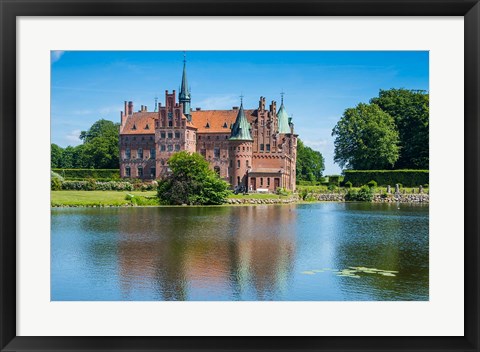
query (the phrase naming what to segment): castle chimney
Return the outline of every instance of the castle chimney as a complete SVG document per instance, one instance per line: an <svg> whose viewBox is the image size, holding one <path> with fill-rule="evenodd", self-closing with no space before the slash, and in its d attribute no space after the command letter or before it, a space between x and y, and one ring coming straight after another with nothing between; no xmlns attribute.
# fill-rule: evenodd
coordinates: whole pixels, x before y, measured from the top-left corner
<svg viewBox="0 0 480 352"><path fill-rule="evenodd" d="M134 102L130 101L128 103L128 115L132 115L133 113L133 103Z"/></svg>
<svg viewBox="0 0 480 352"><path fill-rule="evenodd" d="M240 108L238 106L234 106L233 105L232 110L237 110Z"/></svg>
<svg viewBox="0 0 480 352"><path fill-rule="evenodd" d="M124 115L127 115L128 114L127 101L124 101Z"/></svg>
<svg viewBox="0 0 480 352"><path fill-rule="evenodd" d="M123 111L120 111L121 123L121 127L123 127L125 125L126 121L126 116Z"/></svg>
<svg viewBox="0 0 480 352"><path fill-rule="evenodd" d="M200 107L196 107L195 111L196 110L197 111L201 111L201 108Z"/></svg>
<svg viewBox="0 0 480 352"><path fill-rule="evenodd" d="M259 110L264 110L265 108L265 97L261 96L260 98L259 105Z"/></svg>
<svg viewBox="0 0 480 352"><path fill-rule="evenodd" d="M273 114L277 113L276 112L276 102L272 100L270 107L270 112Z"/></svg>

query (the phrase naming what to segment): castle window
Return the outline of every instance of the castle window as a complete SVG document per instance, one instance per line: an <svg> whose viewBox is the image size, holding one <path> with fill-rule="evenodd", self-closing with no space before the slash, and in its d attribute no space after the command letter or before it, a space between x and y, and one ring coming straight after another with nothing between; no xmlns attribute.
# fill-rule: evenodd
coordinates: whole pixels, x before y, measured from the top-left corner
<svg viewBox="0 0 480 352"><path fill-rule="evenodd" d="M126 148L125 153L125 157L126 159L130 159L131 157L131 152L130 148Z"/></svg>
<svg viewBox="0 0 480 352"><path fill-rule="evenodd" d="M237 167L240 168L240 160L237 160Z"/></svg>
<svg viewBox="0 0 480 352"><path fill-rule="evenodd" d="M161 145L160 147L160 151L165 151L166 150L166 146L165 145Z"/></svg>
<svg viewBox="0 0 480 352"><path fill-rule="evenodd" d="M240 180L240 176L237 176L237 185L239 186L241 182Z"/></svg>
<svg viewBox="0 0 480 352"><path fill-rule="evenodd" d="M131 168L127 166L125 169L125 176L127 177L131 177Z"/></svg>
<svg viewBox="0 0 480 352"><path fill-rule="evenodd" d="M156 152L155 148L151 148L150 151L150 159L155 159L156 157Z"/></svg>
<svg viewBox="0 0 480 352"><path fill-rule="evenodd" d="M201 140L201 136L199 134L198 139L199 140Z"/></svg>
<svg viewBox="0 0 480 352"><path fill-rule="evenodd" d="M216 147L214 149L214 158L220 158L220 148Z"/></svg>
<svg viewBox="0 0 480 352"><path fill-rule="evenodd" d="M153 141L153 136L150 136L149 140L152 141Z"/></svg>
<svg viewBox="0 0 480 352"><path fill-rule="evenodd" d="M165 162L162 158L161 163L162 166L165 165Z"/></svg>
<svg viewBox="0 0 480 352"><path fill-rule="evenodd" d="M171 139L173 138L173 133L171 132L168 133L168 138Z"/></svg>
<svg viewBox="0 0 480 352"><path fill-rule="evenodd" d="M138 148L137 154L137 158L142 159L143 159L143 150L142 148Z"/></svg>
<svg viewBox="0 0 480 352"><path fill-rule="evenodd" d="M150 170L150 176L151 178L155 178L156 174L156 169L155 167L151 167Z"/></svg>
<svg viewBox="0 0 480 352"><path fill-rule="evenodd" d="M137 173L138 177L143 177L143 169L142 167L138 167L137 169Z"/></svg>
<svg viewBox="0 0 480 352"><path fill-rule="evenodd" d="M200 152L201 155L205 158L206 158L206 149L201 149Z"/></svg>
<svg viewBox="0 0 480 352"><path fill-rule="evenodd" d="M246 160L246 166L248 169L249 165L249 160Z"/></svg>
<svg viewBox="0 0 480 352"><path fill-rule="evenodd" d="M175 132L175 138L178 139L180 138L180 133L179 132Z"/></svg>
<svg viewBox="0 0 480 352"><path fill-rule="evenodd" d="M225 139L228 139L228 135L227 136L226 134Z"/></svg>
<svg viewBox="0 0 480 352"><path fill-rule="evenodd" d="M267 186L270 186L270 178L267 178Z"/></svg>
<svg viewBox="0 0 480 352"><path fill-rule="evenodd" d="M175 146L175 151L179 151L180 150L180 146L181 145L177 144Z"/></svg>
<svg viewBox="0 0 480 352"><path fill-rule="evenodd" d="M269 152L270 150L270 144L266 144L266 151Z"/></svg>
<svg viewBox="0 0 480 352"><path fill-rule="evenodd" d="M245 151L245 147L243 147L243 153Z"/></svg>
<svg viewBox="0 0 480 352"><path fill-rule="evenodd" d="M171 121L172 120L168 121L168 126L171 127L173 126L173 122Z"/></svg>
<svg viewBox="0 0 480 352"><path fill-rule="evenodd" d="M230 160L230 167L233 167L233 160Z"/></svg>
<svg viewBox="0 0 480 352"><path fill-rule="evenodd" d="M142 135L142 139L140 140L144 141L145 139Z"/></svg>
<svg viewBox="0 0 480 352"><path fill-rule="evenodd" d="M260 178L260 186L263 186L263 178L264 177Z"/></svg>
<svg viewBox="0 0 480 352"><path fill-rule="evenodd" d="M264 151L264 144L260 144L260 151Z"/></svg>
<svg viewBox="0 0 480 352"><path fill-rule="evenodd" d="M162 139L166 138L166 133L165 132L161 132L160 136L161 134L161 138L164 138Z"/></svg>
<svg viewBox="0 0 480 352"><path fill-rule="evenodd" d="M210 136L207 136L207 140L210 140Z"/></svg>
<svg viewBox="0 0 480 352"><path fill-rule="evenodd" d="M168 151L173 151L173 145L168 145L167 148Z"/></svg>

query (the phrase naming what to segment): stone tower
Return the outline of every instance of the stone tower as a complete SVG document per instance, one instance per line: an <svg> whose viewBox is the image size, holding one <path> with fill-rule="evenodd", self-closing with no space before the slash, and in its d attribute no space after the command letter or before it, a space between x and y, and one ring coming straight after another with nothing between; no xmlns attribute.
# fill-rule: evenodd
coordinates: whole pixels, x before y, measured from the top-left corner
<svg viewBox="0 0 480 352"><path fill-rule="evenodd" d="M250 125L245 115L242 102L234 124L231 131L231 135L229 139L229 151L230 161L229 168L230 182L233 188L239 190L248 190L248 173L252 166L253 144L253 139L250 132Z"/></svg>

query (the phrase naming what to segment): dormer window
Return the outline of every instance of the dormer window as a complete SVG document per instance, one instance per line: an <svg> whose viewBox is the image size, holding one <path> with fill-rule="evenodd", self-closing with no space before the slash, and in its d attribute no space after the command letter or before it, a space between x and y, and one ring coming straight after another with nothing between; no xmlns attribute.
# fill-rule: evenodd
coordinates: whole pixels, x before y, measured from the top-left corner
<svg viewBox="0 0 480 352"><path fill-rule="evenodd" d="M208 121L205 127L207 128L210 128L209 122Z"/></svg>
<svg viewBox="0 0 480 352"><path fill-rule="evenodd" d="M145 129L148 130L149 128L149 124L146 124Z"/></svg>
<svg viewBox="0 0 480 352"><path fill-rule="evenodd" d="M136 130L137 128L136 129L136 124L134 124L132 128L132 130Z"/></svg>
<svg viewBox="0 0 480 352"><path fill-rule="evenodd" d="M228 126L226 122L225 122L223 126L223 128L228 128Z"/></svg>

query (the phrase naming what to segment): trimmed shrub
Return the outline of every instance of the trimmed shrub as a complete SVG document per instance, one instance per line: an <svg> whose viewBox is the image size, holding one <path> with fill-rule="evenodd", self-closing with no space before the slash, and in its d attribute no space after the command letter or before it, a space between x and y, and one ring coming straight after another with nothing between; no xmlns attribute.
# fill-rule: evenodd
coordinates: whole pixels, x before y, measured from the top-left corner
<svg viewBox="0 0 480 352"><path fill-rule="evenodd" d="M98 182L94 181L93 184L90 180L88 181L64 181L62 185L62 190L73 190L90 191L94 190L105 191L115 190L116 191L132 191L135 189L131 183L127 182L110 181L108 182Z"/></svg>
<svg viewBox="0 0 480 352"><path fill-rule="evenodd" d="M331 184L336 185L338 186L343 179L344 178L340 175L331 175L329 176L328 177L328 183Z"/></svg>
<svg viewBox="0 0 480 352"><path fill-rule="evenodd" d="M68 180L73 179L84 179L82 180L89 179L120 179L120 173L119 169L54 169L52 170L63 177Z"/></svg>
<svg viewBox="0 0 480 352"><path fill-rule="evenodd" d="M371 202L373 199L373 193L369 186L364 185L358 191L356 190L348 190L348 191L345 196L345 200L348 201L356 201Z"/></svg>
<svg viewBox="0 0 480 352"><path fill-rule="evenodd" d="M417 187L421 185L429 183L429 170L344 170L345 177L343 182L351 182L353 187L359 187L366 184L371 180L375 180L379 186L383 186L401 184L406 187Z"/></svg>
<svg viewBox="0 0 480 352"><path fill-rule="evenodd" d="M376 188L377 186L377 182L373 180L372 180L368 182L367 185L368 187L372 189L372 188Z"/></svg>
<svg viewBox="0 0 480 352"><path fill-rule="evenodd" d="M352 188L353 185L352 184L350 181L348 181L344 184L345 188Z"/></svg>

